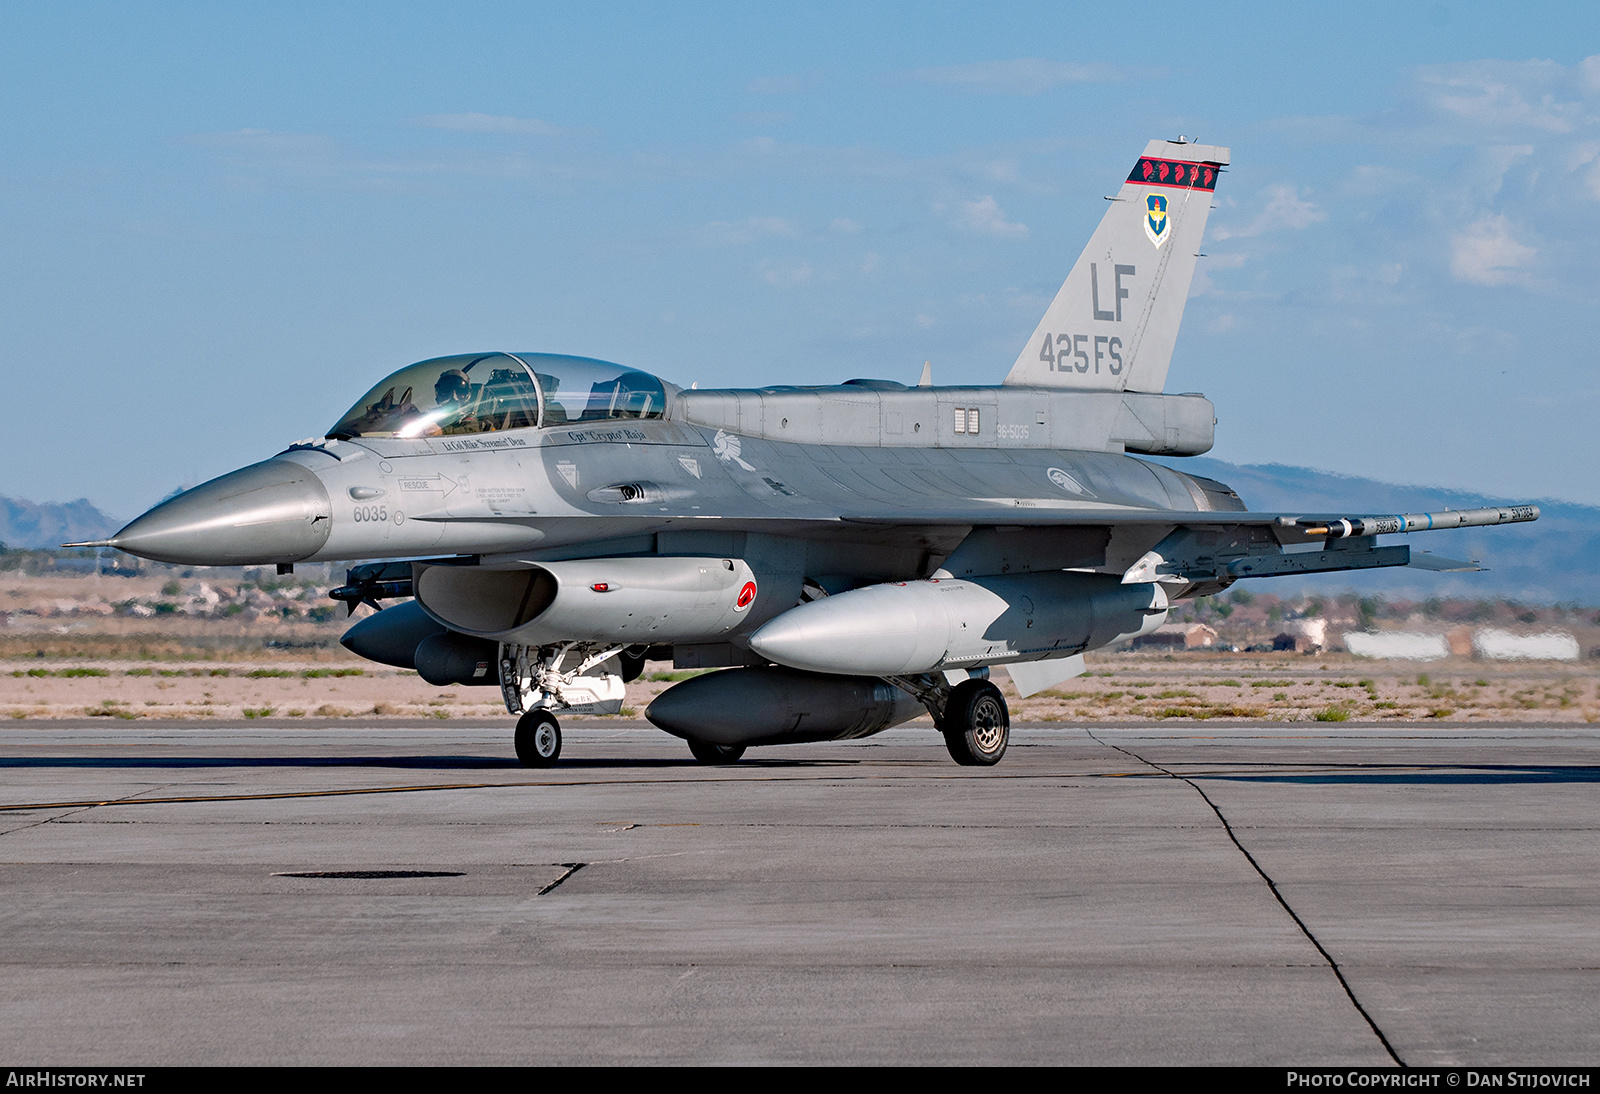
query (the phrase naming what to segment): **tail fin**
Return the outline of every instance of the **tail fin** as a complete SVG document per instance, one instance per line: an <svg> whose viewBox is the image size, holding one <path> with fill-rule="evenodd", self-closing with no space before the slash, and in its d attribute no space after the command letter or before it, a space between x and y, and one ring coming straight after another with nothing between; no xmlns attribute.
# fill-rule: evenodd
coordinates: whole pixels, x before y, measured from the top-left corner
<svg viewBox="0 0 1600 1094"><path fill-rule="evenodd" d="M1220 168L1230 162L1229 148L1158 140L1150 142L1004 382L1085 390L1123 390L1158 393L1163 389Z"/></svg>

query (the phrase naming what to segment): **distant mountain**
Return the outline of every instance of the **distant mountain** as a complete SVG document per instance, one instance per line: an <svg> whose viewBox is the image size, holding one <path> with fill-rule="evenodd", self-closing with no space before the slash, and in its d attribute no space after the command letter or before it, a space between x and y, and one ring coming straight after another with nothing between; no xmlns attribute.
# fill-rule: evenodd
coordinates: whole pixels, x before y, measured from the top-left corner
<svg viewBox="0 0 1600 1094"><path fill-rule="evenodd" d="M104 513L86 499L63 503L38 503L0 496L0 543L15 549L49 549L62 543L107 538L121 528L122 523Z"/></svg>
<svg viewBox="0 0 1600 1094"><path fill-rule="evenodd" d="M1356 516L1412 513L1536 501L1542 518L1529 524L1422 533L1380 542L1410 542L1414 551L1427 550L1447 557L1479 560L1489 572L1447 574L1405 569L1273 579L1260 586L1280 593L1300 588L1325 594L1350 589L1416 598L1435 596L1488 597L1500 596L1532 602L1600 604L1600 508L1559 501L1485 496L1445 488L1406 486L1281 464L1239 465L1203 457L1159 459L1172 468L1225 482L1237 491L1252 511L1346 511Z"/></svg>

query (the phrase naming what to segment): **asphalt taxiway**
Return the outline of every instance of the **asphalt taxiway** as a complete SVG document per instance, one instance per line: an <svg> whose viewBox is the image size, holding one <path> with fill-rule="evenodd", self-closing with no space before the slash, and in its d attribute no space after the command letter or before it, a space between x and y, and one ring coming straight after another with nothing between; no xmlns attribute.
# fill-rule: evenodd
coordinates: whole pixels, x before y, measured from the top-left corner
<svg viewBox="0 0 1600 1094"><path fill-rule="evenodd" d="M1215 724L1018 726L1003 764L988 770L955 767L931 729L910 727L860 742L752 750L737 767L699 767L681 743L641 724L572 723L561 765L545 772L515 766L505 724L173 724L94 721L0 727L0 1054L32 1065L236 1063L926 1063L1595 1064L1600 1042L1600 725Z"/></svg>

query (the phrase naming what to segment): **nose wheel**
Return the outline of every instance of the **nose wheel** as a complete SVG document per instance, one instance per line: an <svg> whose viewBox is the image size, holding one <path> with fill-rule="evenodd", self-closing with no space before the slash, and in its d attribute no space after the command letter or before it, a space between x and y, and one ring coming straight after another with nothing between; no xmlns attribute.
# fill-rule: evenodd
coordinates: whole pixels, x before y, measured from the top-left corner
<svg viewBox="0 0 1600 1094"><path fill-rule="evenodd" d="M560 725L556 718L546 710L534 710L523 715L518 721L515 733L515 748L519 760L523 766L540 768L553 766L559 758L562 741Z"/></svg>
<svg viewBox="0 0 1600 1094"><path fill-rule="evenodd" d="M1006 752L1009 736L1009 712L1003 695L995 685L983 680L967 680L953 689L946 704L944 717L939 725L952 758L962 766L990 766L996 764Z"/></svg>

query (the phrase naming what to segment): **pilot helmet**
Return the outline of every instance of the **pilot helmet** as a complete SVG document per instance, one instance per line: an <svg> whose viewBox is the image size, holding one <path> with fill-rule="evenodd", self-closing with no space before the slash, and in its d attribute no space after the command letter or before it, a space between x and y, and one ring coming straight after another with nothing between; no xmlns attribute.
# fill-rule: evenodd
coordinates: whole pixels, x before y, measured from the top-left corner
<svg viewBox="0 0 1600 1094"><path fill-rule="evenodd" d="M440 374L435 384L436 401L441 404L448 402L461 402L466 400L470 394L471 384L465 372L460 369L449 369Z"/></svg>

